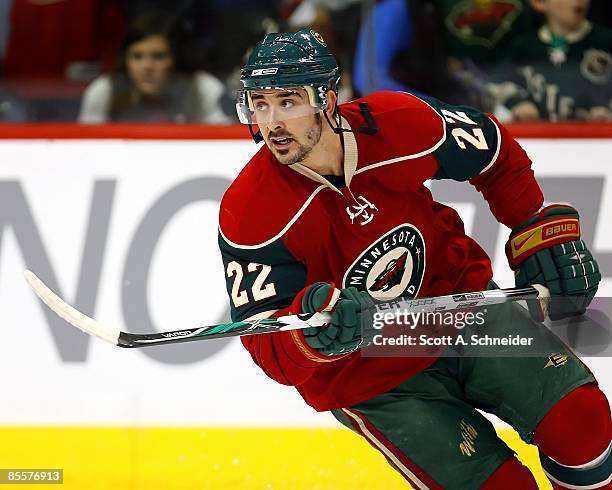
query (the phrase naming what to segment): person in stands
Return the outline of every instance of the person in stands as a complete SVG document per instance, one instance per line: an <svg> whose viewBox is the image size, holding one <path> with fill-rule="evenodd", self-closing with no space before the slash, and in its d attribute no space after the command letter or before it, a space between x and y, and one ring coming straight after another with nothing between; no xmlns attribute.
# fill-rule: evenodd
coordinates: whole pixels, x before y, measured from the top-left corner
<svg viewBox="0 0 612 490"><path fill-rule="evenodd" d="M179 47L182 41L173 18L153 11L135 19L129 26L122 45L116 68L112 73L100 76L89 85L83 97L78 121L85 123L126 122L224 123L230 120L221 110L219 102L224 92L223 84L212 75L203 71L194 71L184 61Z"/></svg>

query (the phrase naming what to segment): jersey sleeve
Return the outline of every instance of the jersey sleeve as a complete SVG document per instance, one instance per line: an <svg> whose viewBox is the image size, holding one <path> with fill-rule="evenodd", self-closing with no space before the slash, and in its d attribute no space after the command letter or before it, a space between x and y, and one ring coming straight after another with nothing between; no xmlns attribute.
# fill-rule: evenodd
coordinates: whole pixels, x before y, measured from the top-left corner
<svg viewBox="0 0 612 490"><path fill-rule="evenodd" d="M233 321L257 318L268 318L300 313L299 308L291 305L300 303L301 292L306 285L306 267L294 257L280 238L262 247L241 247L231 243L220 232L219 240L226 280L227 291L230 298L231 317ZM334 361L325 358L307 346L300 330L245 336L241 337L241 341L257 365L271 378L282 384L298 386L308 380L320 363Z"/></svg>
<svg viewBox="0 0 612 490"><path fill-rule="evenodd" d="M460 181L466 181L482 173L495 163L499 153L501 139L498 126L486 115L469 106L456 106L444 103L436 99L426 98L427 103L443 118L445 129L445 140L434 152L434 156L438 162L439 168L433 179L450 179Z"/></svg>
<svg viewBox="0 0 612 490"><path fill-rule="evenodd" d="M220 232L219 242L225 274L227 292L230 298L230 308L232 321L240 321L258 316L271 316L274 312L290 305L293 299L305 285L306 277L306 270L304 265L296 259L292 255L280 239L262 247L247 247L231 244Z"/></svg>
<svg viewBox="0 0 612 490"><path fill-rule="evenodd" d="M536 213L542 206L544 202L544 196L531 167L532 162L525 151L506 129L490 115L490 119L498 126L501 142L498 156L494 163L485 171L470 179L470 183L483 195L496 219L501 223L512 229Z"/></svg>
<svg viewBox="0 0 612 490"><path fill-rule="evenodd" d="M454 106L434 100L426 100L438 112L444 120L446 136L445 141L433 152L439 166L433 179L450 179L460 181L469 181L486 199L493 214L499 222L511 228L515 227L539 210L543 203L543 195L531 168L532 162L524 150L502 125L492 116L465 106Z"/></svg>

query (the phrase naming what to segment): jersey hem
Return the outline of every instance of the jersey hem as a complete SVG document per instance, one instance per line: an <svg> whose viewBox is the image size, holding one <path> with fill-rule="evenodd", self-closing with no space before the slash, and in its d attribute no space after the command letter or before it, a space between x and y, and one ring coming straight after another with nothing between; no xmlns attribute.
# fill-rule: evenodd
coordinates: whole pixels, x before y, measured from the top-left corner
<svg viewBox="0 0 612 490"><path fill-rule="evenodd" d="M319 412L335 410L345 408L349 408L395 388L429 367L439 359L439 357L431 357L429 363L419 367L417 371L409 373L406 377L388 384L358 395L353 398L349 398L342 400L337 400L332 403L317 403L313 400L307 399L304 394L300 393L307 404Z"/></svg>

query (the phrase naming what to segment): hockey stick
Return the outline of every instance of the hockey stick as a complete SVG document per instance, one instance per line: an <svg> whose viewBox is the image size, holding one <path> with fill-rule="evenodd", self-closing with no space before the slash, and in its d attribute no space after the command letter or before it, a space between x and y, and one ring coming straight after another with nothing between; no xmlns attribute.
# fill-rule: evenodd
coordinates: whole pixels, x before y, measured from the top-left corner
<svg viewBox="0 0 612 490"><path fill-rule="evenodd" d="M121 331L118 327L104 324L87 316L65 302L45 285L33 272L27 270L23 273L29 285L36 294L49 308L66 321L84 332L121 347L136 347L247 335L266 333L322 326L328 323L330 317L328 313L305 314L268 319L249 320L224 324L172 331L147 334L135 334ZM548 290L539 285L533 287L501 289L410 300L396 300L376 305L376 310L382 312L405 311L419 312L463 309L528 299L541 299L545 301L549 296Z"/></svg>

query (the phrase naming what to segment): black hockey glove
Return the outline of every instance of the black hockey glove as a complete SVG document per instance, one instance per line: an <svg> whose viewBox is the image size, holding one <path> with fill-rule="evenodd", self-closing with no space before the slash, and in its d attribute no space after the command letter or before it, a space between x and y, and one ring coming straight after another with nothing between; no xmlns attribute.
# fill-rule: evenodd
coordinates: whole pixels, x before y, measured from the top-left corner
<svg viewBox="0 0 612 490"><path fill-rule="evenodd" d="M584 313L596 293L601 277L597 263L580 236L579 214L573 207L564 205L552 205L545 208L513 230L506 245L506 252L510 266L515 272L516 287L524 287L534 284L544 285L550 290L551 298L548 313L552 321ZM543 319L536 302L528 302L531 312L539 321Z"/></svg>

